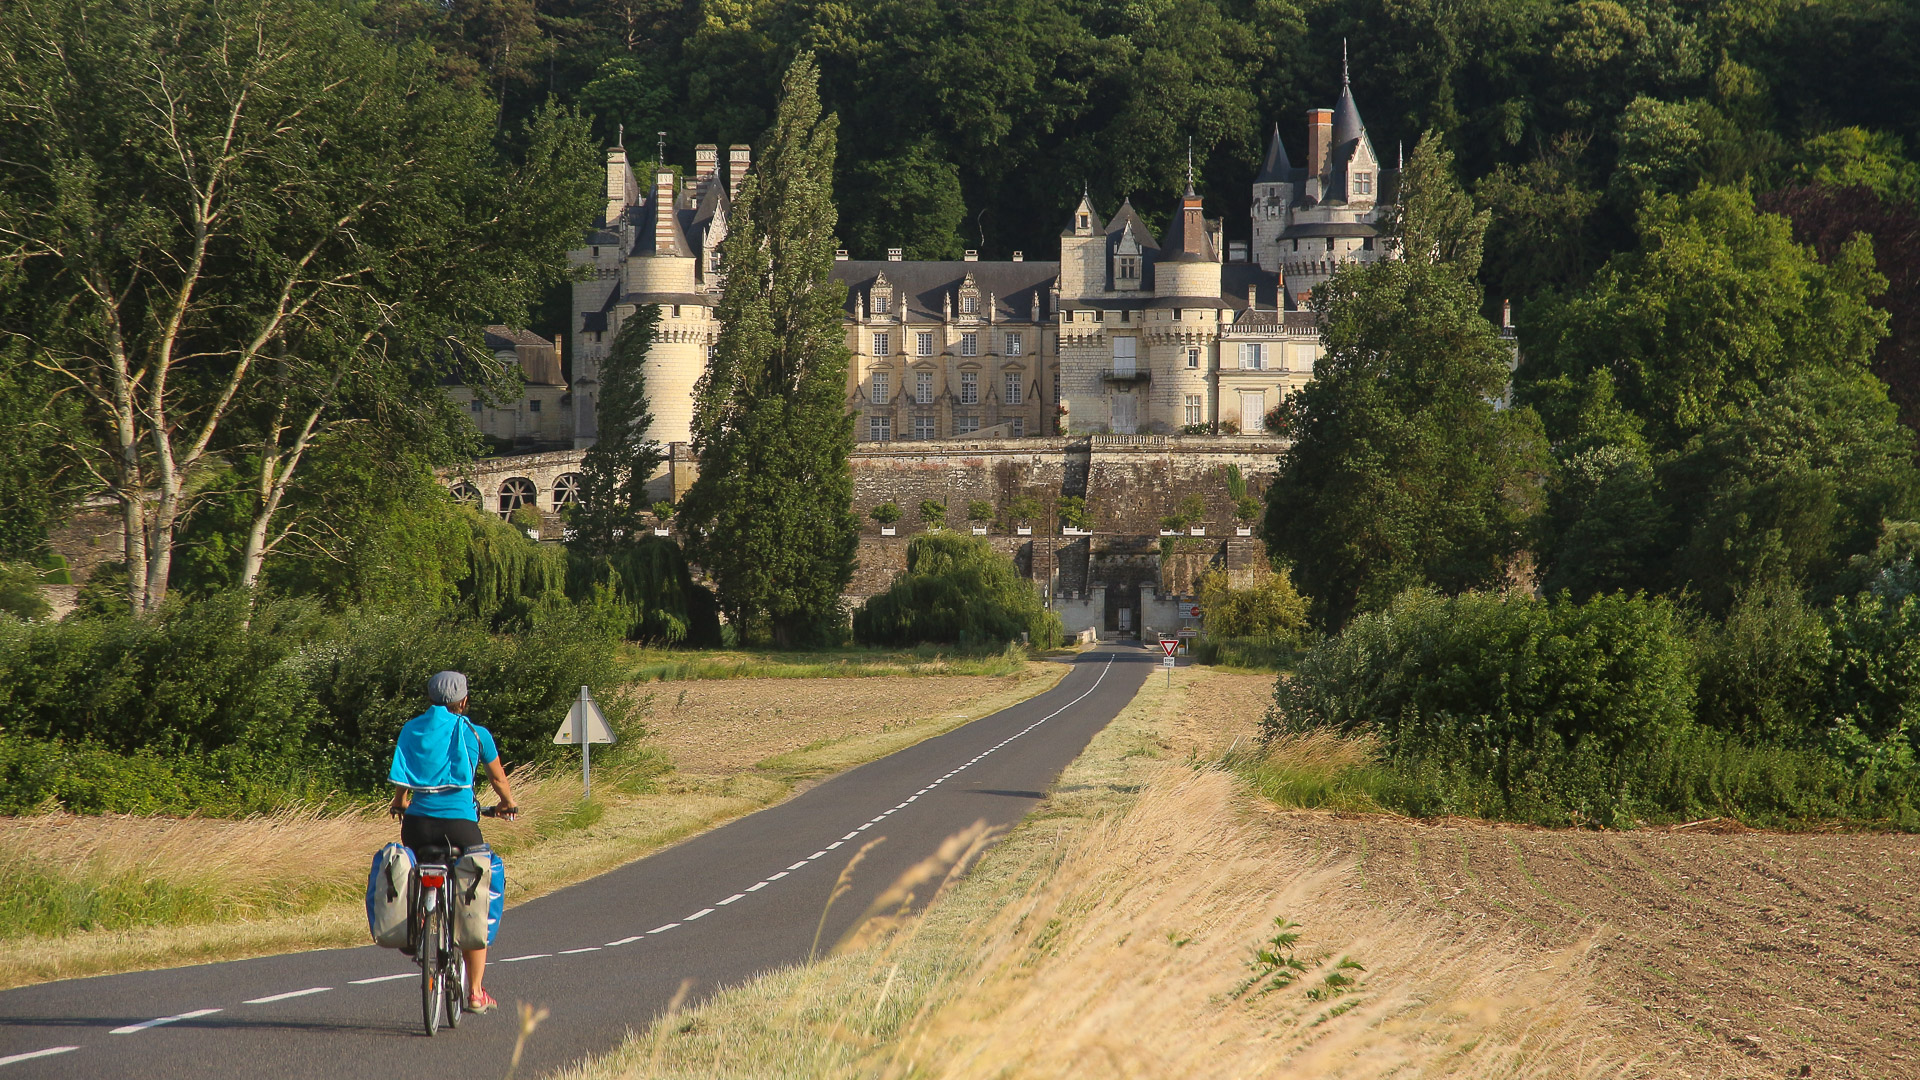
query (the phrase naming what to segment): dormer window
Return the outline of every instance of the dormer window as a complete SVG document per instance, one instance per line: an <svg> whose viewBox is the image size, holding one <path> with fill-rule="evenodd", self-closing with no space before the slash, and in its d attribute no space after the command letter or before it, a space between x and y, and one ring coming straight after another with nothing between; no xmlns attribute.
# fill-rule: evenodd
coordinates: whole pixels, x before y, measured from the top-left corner
<svg viewBox="0 0 1920 1080"><path fill-rule="evenodd" d="M977 297L970 295L966 295L961 298L961 310L962 314L972 315L977 314L978 304Z"/></svg>
<svg viewBox="0 0 1920 1080"><path fill-rule="evenodd" d="M1371 195L1373 191L1373 175L1369 172L1356 172L1353 177L1353 193L1357 195Z"/></svg>
<svg viewBox="0 0 1920 1080"><path fill-rule="evenodd" d="M891 294L883 291L877 291L872 294L871 310L875 314L889 314L891 306Z"/></svg>
<svg viewBox="0 0 1920 1080"><path fill-rule="evenodd" d="M1122 280L1137 280L1139 276L1139 259L1135 256L1123 256L1118 259L1117 276Z"/></svg>
<svg viewBox="0 0 1920 1080"><path fill-rule="evenodd" d="M1089 215L1085 213L1078 214L1078 229L1090 229L1090 224Z"/></svg>

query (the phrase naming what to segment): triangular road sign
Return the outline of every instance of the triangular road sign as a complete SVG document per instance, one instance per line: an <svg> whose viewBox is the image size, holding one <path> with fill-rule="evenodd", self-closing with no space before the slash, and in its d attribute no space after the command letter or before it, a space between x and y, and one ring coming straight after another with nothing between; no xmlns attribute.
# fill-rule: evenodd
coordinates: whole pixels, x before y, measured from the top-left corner
<svg viewBox="0 0 1920 1080"><path fill-rule="evenodd" d="M574 701L565 719L553 739L554 744L567 745L578 745L584 743L615 743L616 739L599 707L589 694L586 687L582 687L580 697Z"/></svg>
<svg viewBox="0 0 1920 1080"><path fill-rule="evenodd" d="M1175 639L1162 639L1159 644L1163 650L1164 655L1169 658L1174 656L1179 646L1179 641L1176 637Z"/></svg>

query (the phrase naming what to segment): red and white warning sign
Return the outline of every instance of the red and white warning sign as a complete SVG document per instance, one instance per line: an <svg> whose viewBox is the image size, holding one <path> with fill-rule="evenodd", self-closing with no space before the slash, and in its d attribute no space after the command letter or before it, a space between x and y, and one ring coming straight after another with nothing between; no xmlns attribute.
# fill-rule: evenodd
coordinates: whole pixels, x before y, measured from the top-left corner
<svg viewBox="0 0 1920 1080"><path fill-rule="evenodd" d="M1175 639L1161 639L1160 645L1166 658L1173 658L1175 655L1180 643L1176 637Z"/></svg>

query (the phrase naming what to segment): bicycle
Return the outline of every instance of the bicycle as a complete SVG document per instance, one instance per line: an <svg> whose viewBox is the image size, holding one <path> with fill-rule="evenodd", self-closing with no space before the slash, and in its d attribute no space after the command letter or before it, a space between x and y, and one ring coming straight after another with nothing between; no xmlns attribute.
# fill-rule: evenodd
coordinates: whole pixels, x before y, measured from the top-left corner
<svg viewBox="0 0 1920 1080"><path fill-rule="evenodd" d="M466 1001L464 952L456 945L452 912L454 896L454 877L450 863L457 860L459 854L438 847L424 850L409 879L410 940L413 945L414 959L421 969L423 1024L427 1037L435 1036L444 1014L448 1027L458 1029ZM424 862L429 853L437 857L445 850L448 862ZM499 807L481 808L481 816L496 817Z"/></svg>

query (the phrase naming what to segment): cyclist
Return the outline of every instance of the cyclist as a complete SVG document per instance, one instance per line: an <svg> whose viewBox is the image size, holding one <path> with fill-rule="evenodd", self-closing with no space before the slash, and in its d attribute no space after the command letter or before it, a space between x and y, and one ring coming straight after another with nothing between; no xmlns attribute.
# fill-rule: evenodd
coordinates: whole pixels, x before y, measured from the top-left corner
<svg viewBox="0 0 1920 1080"><path fill-rule="evenodd" d="M483 843L473 786L476 770L483 767L499 802L495 814L511 821L518 813L492 734L466 717L469 696L466 676L456 671L441 671L428 680L429 709L406 723L399 733L389 778L396 788L389 813L402 819L401 842L418 855L426 850L451 851L450 858ZM491 1012L498 1004L482 987L486 948L464 950L468 992L467 1009L475 1013Z"/></svg>

